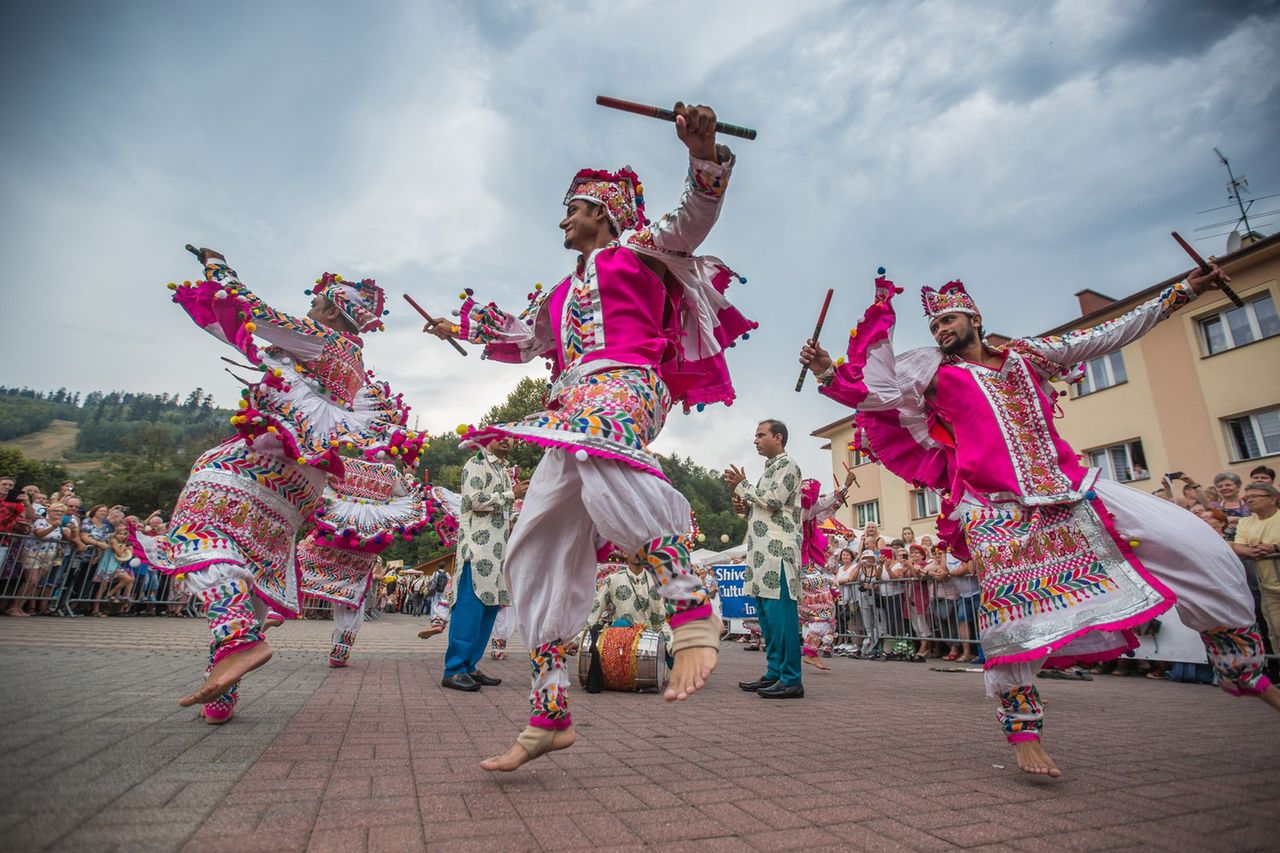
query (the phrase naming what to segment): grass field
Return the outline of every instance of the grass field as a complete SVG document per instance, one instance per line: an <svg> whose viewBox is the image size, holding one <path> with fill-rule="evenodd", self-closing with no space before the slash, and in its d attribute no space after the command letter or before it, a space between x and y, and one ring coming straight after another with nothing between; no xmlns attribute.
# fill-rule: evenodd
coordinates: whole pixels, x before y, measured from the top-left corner
<svg viewBox="0 0 1280 853"><path fill-rule="evenodd" d="M66 420L55 420L45 429L10 440L4 443L21 451L23 455L31 459L61 463L70 473L78 473L94 469L102 465L99 460L69 462L64 457L64 453L74 448L79 428L75 422Z"/></svg>

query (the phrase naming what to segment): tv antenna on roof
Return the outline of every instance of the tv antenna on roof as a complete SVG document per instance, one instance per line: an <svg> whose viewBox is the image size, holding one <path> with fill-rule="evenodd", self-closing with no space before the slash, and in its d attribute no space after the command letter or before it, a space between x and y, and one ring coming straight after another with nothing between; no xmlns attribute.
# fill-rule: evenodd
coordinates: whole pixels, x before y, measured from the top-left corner
<svg viewBox="0 0 1280 853"><path fill-rule="evenodd" d="M1228 251L1234 251L1246 240L1262 236L1254 231L1250 219L1251 212L1255 223L1280 214L1280 208L1258 212L1251 211L1255 201L1274 198L1280 195L1275 193L1253 198L1246 198L1249 188L1247 176L1235 176L1229 158L1219 148L1214 147L1214 152L1228 173L1227 193L1230 200L1228 204L1203 210L1197 212L1203 214L1235 207L1239 216L1195 228L1196 232L1209 231L1229 226L1231 230L1207 235L1195 238L1199 240L1228 235ZM1240 232L1240 225L1244 225L1243 236Z"/></svg>
<svg viewBox="0 0 1280 853"><path fill-rule="evenodd" d="M1248 191L1248 181L1246 176L1242 175L1238 178L1235 177L1228 157L1221 152L1218 148L1214 147L1214 152L1228 172L1229 180L1227 187L1228 197L1235 201L1240 211L1240 221L1244 223L1246 234L1251 230L1248 220L1248 209L1252 207L1252 199L1246 206L1243 201L1242 193Z"/></svg>

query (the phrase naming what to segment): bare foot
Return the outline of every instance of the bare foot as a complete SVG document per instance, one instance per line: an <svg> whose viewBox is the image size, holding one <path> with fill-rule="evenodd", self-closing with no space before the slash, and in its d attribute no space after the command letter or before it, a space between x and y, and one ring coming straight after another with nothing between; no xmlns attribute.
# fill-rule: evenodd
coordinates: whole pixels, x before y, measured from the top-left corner
<svg viewBox="0 0 1280 853"><path fill-rule="evenodd" d="M535 758L519 743L514 743L506 753L486 759L480 763L480 768L487 771L511 772ZM574 728L570 727L556 732L547 752L570 748L576 740Z"/></svg>
<svg viewBox="0 0 1280 853"><path fill-rule="evenodd" d="M179 699L179 705L184 707L211 702L226 691L246 674L269 661L273 653L269 645L263 641L245 650L230 654L218 661L213 667L202 686L195 692Z"/></svg>
<svg viewBox="0 0 1280 853"><path fill-rule="evenodd" d="M716 667L718 658L718 650L710 647L690 647L676 653L670 679L664 695L665 701L685 701L692 694L705 686L707 680Z"/></svg>
<svg viewBox="0 0 1280 853"><path fill-rule="evenodd" d="M1038 740L1027 740L1012 744L1019 767L1024 772L1035 775L1046 775L1052 778L1057 778L1061 776L1061 772L1047 754Z"/></svg>
<svg viewBox="0 0 1280 853"><path fill-rule="evenodd" d="M829 671L830 667L823 663L820 658L805 656L802 658L802 662L824 671Z"/></svg>
<svg viewBox="0 0 1280 853"><path fill-rule="evenodd" d="M1259 698L1276 710L1280 712L1280 688L1272 683L1265 691L1258 695Z"/></svg>
<svg viewBox="0 0 1280 853"><path fill-rule="evenodd" d="M284 624L283 616L273 613L267 616L263 623L263 631L265 635L267 629L279 627Z"/></svg>
<svg viewBox="0 0 1280 853"><path fill-rule="evenodd" d="M433 625L417 633L420 639L428 639L444 631L444 625Z"/></svg>

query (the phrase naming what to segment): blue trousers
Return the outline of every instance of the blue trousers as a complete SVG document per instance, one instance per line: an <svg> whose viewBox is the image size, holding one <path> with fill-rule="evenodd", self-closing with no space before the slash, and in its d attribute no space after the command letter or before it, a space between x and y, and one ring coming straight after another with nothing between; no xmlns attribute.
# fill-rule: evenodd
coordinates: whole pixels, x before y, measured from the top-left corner
<svg viewBox="0 0 1280 853"><path fill-rule="evenodd" d="M499 605L485 605L475 594L472 582L470 561L462 564L455 581L455 601L450 613L444 675L448 677L475 671L488 645L495 620L500 609Z"/></svg>
<svg viewBox="0 0 1280 853"><path fill-rule="evenodd" d="M780 595L778 599L755 598L761 632L764 641L767 666L765 678L771 680L780 680L783 685L789 686L801 684L801 640L797 602L791 598L784 578L781 584Z"/></svg>

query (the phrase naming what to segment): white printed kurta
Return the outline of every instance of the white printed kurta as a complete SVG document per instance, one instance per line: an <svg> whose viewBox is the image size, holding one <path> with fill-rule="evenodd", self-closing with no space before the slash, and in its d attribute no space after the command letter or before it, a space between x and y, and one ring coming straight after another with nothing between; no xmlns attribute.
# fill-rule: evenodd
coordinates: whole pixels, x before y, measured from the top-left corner
<svg viewBox="0 0 1280 853"><path fill-rule="evenodd" d="M480 451L467 462L463 470L460 508L458 522L457 559L459 566L470 561L472 586L476 596L485 605L509 606L511 602L503 570L508 539L514 522L514 480L512 469L486 449Z"/></svg>
<svg viewBox="0 0 1280 853"><path fill-rule="evenodd" d="M748 504L746 545L747 549L744 592L755 597L775 599L780 597L781 584L784 576L791 600L799 601L801 594L798 573L802 538L801 473L796 462L784 452L767 462L763 474L755 487L743 480L734 490L734 495Z"/></svg>
<svg viewBox="0 0 1280 853"><path fill-rule="evenodd" d="M643 625L663 635L668 647L672 640L664 603L657 584L646 570L636 574L627 567L612 572L600 580L587 626L600 625L607 628L619 620L627 620L633 625Z"/></svg>

